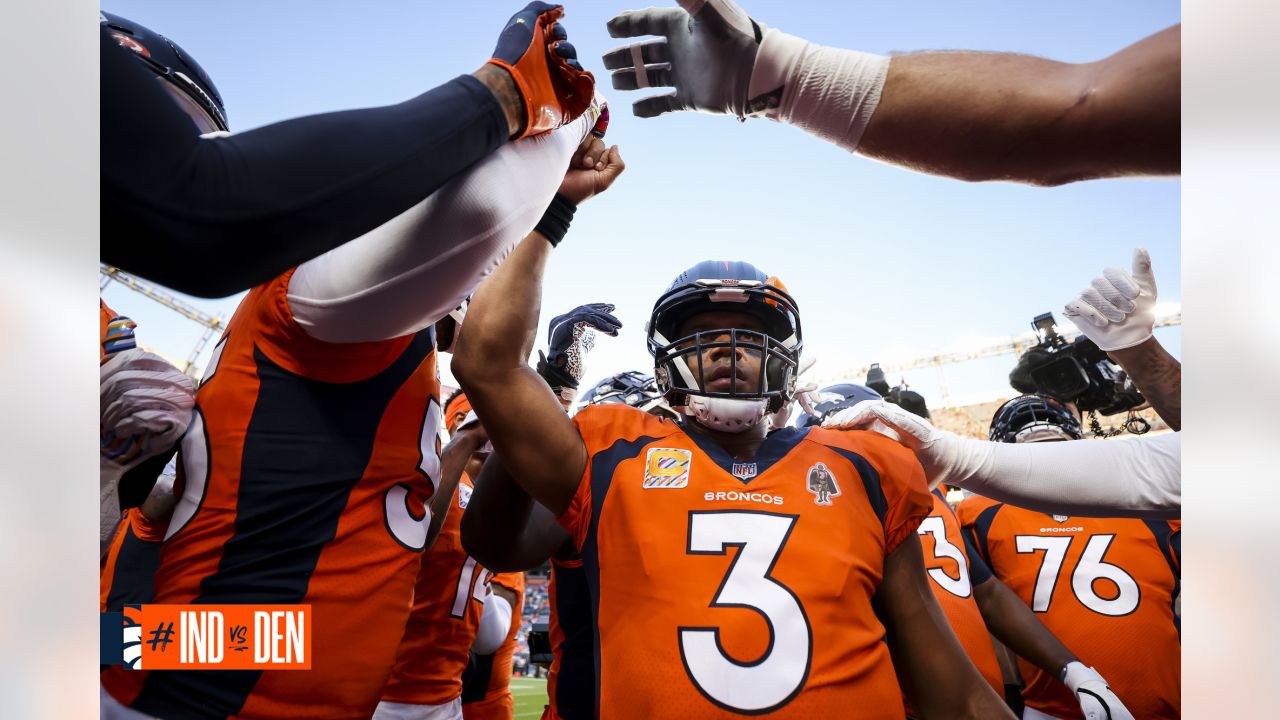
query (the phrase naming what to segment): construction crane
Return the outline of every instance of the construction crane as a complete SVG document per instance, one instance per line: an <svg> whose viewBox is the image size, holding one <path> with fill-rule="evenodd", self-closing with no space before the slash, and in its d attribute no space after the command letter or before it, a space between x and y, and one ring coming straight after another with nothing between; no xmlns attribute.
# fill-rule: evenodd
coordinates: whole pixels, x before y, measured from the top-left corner
<svg viewBox="0 0 1280 720"><path fill-rule="evenodd" d="M210 340L225 329L225 324L220 316L212 316L186 303L170 293L109 265L100 263L100 274L103 278L99 289L105 288L112 279L131 289L201 325L205 328L199 341L188 356L183 372L191 377L195 370L195 362Z"/></svg>
<svg viewBox="0 0 1280 720"><path fill-rule="evenodd" d="M994 344L961 351L924 356L897 363L880 363L883 370L890 374L908 370L949 365L979 359L1010 354L1020 354L1029 348L1039 343L1039 338L1033 332L1028 334ZM861 367L850 368L837 373L824 373L819 379L813 380L820 384L858 378L865 378L870 366L869 364ZM1181 325L1182 314L1180 305L1176 308L1155 318L1154 328ZM1078 331L1060 332L1063 337L1069 341L1080 335Z"/></svg>

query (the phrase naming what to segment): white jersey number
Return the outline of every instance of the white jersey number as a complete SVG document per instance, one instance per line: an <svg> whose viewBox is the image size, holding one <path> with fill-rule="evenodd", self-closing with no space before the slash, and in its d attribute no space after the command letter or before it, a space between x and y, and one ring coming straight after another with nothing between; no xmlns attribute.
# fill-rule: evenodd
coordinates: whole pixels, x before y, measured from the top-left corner
<svg viewBox="0 0 1280 720"><path fill-rule="evenodd" d="M943 517L931 516L924 519L919 526L917 532L921 535L930 534L934 541L934 557L939 558L950 558L956 561L959 571L959 578L953 578L947 574L945 570L937 567L928 569L927 573L940 587L961 598L969 597L972 593L971 581L967 565L967 559L963 550L947 540L945 523Z"/></svg>
<svg viewBox="0 0 1280 720"><path fill-rule="evenodd" d="M467 607L467 601L469 597L483 603L490 591L489 583L494 573L477 564L474 558L468 556L462 566L457 584L455 599L451 609L451 617L458 618L464 617ZM476 576L475 570L480 568L480 575Z"/></svg>
<svg viewBox="0 0 1280 720"><path fill-rule="evenodd" d="M690 512L687 552L692 555L725 555L727 546L738 547L737 555L710 606L749 608L762 614L769 626L770 644L762 658L744 661L727 656L721 648L719 627L680 627L679 636L680 653L687 671L699 691L719 707L739 712L762 713L776 709L790 700L802 687L808 675L812 651L812 633L802 605L794 592L770 576L796 521L796 516L744 511L740 512Z"/></svg>
<svg viewBox="0 0 1280 720"><path fill-rule="evenodd" d="M386 527L396 541L407 549L417 552L425 550L432 514L428 502L421 518L415 518L409 508L408 499L411 487L404 483L396 483L384 494L384 507ZM433 397L428 399L428 407L420 433L420 449L421 457L419 468L434 488L440 476L440 461L437 430L440 426L442 413L438 401Z"/></svg>
<svg viewBox="0 0 1280 720"><path fill-rule="evenodd" d="M1134 578L1118 566L1105 562L1103 557L1116 535L1107 534L1090 536L1083 552L1071 574L1071 587L1076 598L1088 609L1106 616L1125 616L1136 610L1140 602L1140 589ZM1046 612L1049 608L1067 551L1072 541L1073 537L1015 536L1017 553L1045 552L1032 596L1032 609L1036 612ZM1104 598L1095 591L1095 582L1101 579L1111 580L1118 590L1114 597Z"/></svg>

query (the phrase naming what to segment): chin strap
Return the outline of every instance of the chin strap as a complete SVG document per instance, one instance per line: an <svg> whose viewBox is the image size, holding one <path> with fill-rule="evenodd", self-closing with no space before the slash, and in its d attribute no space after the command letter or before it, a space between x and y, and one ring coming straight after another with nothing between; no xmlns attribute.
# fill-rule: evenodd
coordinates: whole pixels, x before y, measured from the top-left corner
<svg viewBox="0 0 1280 720"><path fill-rule="evenodd" d="M717 431L735 433L746 431L760 424L766 417L768 401L763 399L746 400L722 398L709 398L704 396L689 394L685 405L676 409L691 417L704 426Z"/></svg>

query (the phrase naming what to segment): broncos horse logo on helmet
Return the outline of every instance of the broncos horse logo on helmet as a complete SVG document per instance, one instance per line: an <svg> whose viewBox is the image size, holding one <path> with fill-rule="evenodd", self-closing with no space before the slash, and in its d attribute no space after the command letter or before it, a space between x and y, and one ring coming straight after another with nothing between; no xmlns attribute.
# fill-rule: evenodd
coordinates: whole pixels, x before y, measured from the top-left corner
<svg viewBox="0 0 1280 720"><path fill-rule="evenodd" d="M680 274L655 304L647 328L648 349L655 359L655 382L676 412L682 412L708 427L719 431L741 432L757 425L770 413L775 413L789 404L794 393L803 343L798 308L781 281L742 261L702 261ZM680 329L688 319L706 312L738 312L752 315L764 328L763 332L744 328L707 328L681 336ZM745 382L733 382L726 391L706 391L710 379L702 361L703 352L715 348L730 348L731 373ZM748 377L738 369L738 351L755 354L761 361L755 377Z"/></svg>
<svg viewBox="0 0 1280 720"><path fill-rule="evenodd" d="M797 418L796 427L806 427L820 425L827 416L845 408L852 407L862 401L883 399L879 393L866 386L854 383L843 383L829 386L808 394L809 407Z"/></svg>

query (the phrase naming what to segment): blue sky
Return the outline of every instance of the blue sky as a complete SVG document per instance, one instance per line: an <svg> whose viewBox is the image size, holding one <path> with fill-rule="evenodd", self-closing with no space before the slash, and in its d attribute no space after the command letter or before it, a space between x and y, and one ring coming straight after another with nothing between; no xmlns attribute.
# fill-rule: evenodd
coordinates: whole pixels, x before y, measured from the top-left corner
<svg viewBox="0 0 1280 720"><path fill-rule="evenodd" d="M565 23L584 63L598 74L614 109L609 141L619 144L629 169L610 192L583 205L548 271L543 321L582 302L614 302L625 326L619 339L603 338L588 361L587 383L609 372L652 368L642 333L653 301L679 271L703 259L744 259L783 279L801 306L807 352L820 359L814 374L825 375L878 360L944 351L978 340L1024 333L1033 315L1059 308L1106 265L1128 266L1132 246L1143 244L1151 251L1163 302L1180 302L1180 190L1178 180L1108 180L1048 189L1002 184L968 184L904 171L859 158L790 127L761 120L743 123L724 117L680 113L646 121L632 117L628 105L642 94L611 92L598 57L623 42L608 37L603 25L612 14L643 3L569 2ZM224 1L214 4L119 0L102 6L173 38L204 65L224 97L233 131L305 114L398 102L479 66L488 56L499 28L520 3ZM1022 52L1067 61L1096 60L1181 19L1175 2L748 2L743 7L761 22L820 43L881 53L952 49ZM114 283L103 294L109 304L139 321L141 341L179 359L186 358L202 329ZM937 404L943 378L953 400L986 399L1008 391L1004 380L1013 357L905 373L905 379ZM191 301L211 313L230 317L237 299ZM1157 336L1180 356L1181 333L1176 327Z"/></svg>

